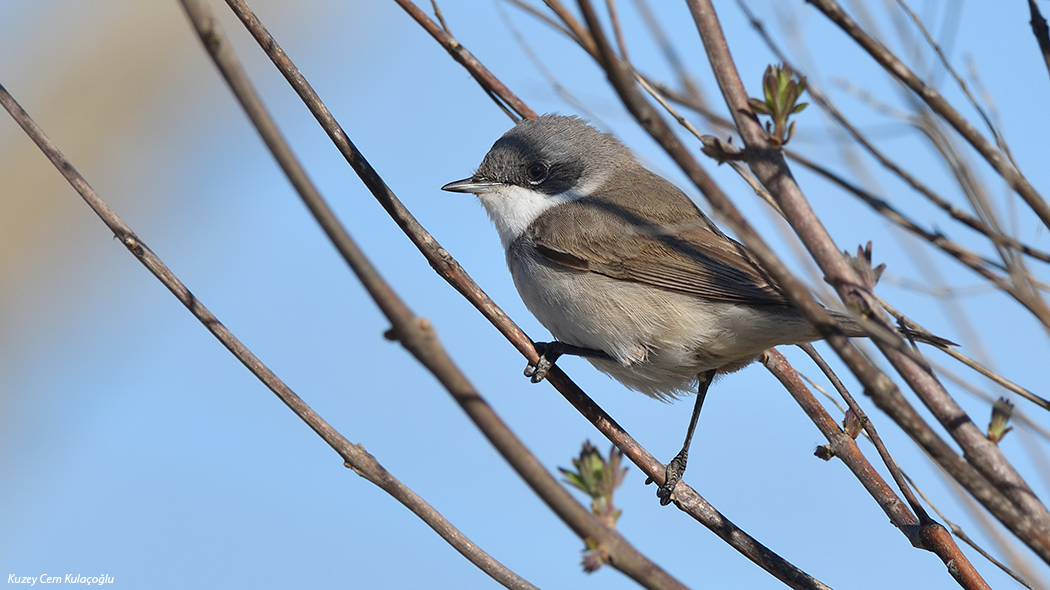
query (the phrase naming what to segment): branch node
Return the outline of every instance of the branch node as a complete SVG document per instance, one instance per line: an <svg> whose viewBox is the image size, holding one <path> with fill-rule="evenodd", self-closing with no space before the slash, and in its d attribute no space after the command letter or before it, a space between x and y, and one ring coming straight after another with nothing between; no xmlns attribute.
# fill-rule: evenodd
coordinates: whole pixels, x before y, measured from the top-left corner
<svg viewBox="0 0 1050 590"><path fill-rule="evenodd" d="M137 257L141 258L145 253L144 246L133 234L127 234L122 237L116 236L124 244L127 249Z"/></svg>
<svg viewBox="0 0 1050 590"><path fill-rule="evenodd" d="M416 319L416 325L424 337L434 337L435 333L433 325L428 318L424 317L420 317Z"/></svg>

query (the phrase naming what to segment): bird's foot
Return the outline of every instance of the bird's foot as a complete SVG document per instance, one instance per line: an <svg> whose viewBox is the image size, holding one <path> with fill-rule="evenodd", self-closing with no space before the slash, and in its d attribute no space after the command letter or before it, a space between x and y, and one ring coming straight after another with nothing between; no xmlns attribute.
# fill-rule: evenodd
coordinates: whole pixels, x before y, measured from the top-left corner
<svg viewBox="0 0 1050 590"><path fill-rule="evenodd" d="M688 453L684 449L666 466L665 475L665 482L657 490L657 496L662 506L670 504L673 500L673 493L677 484L681 479L685 471L686 467ZM652 477L646 479L646 485L654 482Z"/></svg>
<svg viewBox="0 0 1050 590"><path fill-rule="evenodd" d="M539 358L536 364L529 363L524 372L525 376L530 377L531 383L538 383L544 379L559 357L564 354L563 343L556 341L551 342L538 342L534 343L539 354Z"/></svg>
<svg viewBox="0 0 1050 590"><path fill-rule="evenodd" d="M524 372L525 376L529 377L533 383L538 383L544 379L559 357L565 354L576 356L609 360L611 357L603 351L580 347L558 341L540 342L533 343L540 356L536 364L529 363Z"/></svg>

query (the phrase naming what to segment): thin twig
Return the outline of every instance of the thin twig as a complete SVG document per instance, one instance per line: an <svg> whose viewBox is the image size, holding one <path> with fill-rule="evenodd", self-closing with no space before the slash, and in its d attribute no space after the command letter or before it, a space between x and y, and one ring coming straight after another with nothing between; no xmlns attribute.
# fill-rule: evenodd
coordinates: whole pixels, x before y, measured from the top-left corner
<svg viewBox="0 0 1050 590"><path fill-rule="evenodd" d="M947 367L934 363L933 367L947 379L966 391L985 402L991 407L999 396L993 395L984 391L974 384L972 379L962 377ZM1012 415L1012 422L1019 424L1046 441L1050 441L1050 429L1046 428L1028 416L1027 413L1016 407Z"/></svg>
<svg viewBox="0 0 1050 590"><path fill-rule="evenodd" d="M915 547L927 549L940 557L953 577L965 588L989 588L979 574L951 538L947 530L928 516L911 491L903 475L886 450L870 422L821 359L820 364L838 388L882 456L916 514L909 513L889 486L861 453L853 438L844 433L802 382L781 353L775 350L765 352L763 363L781 382L827 438L833 451L850 469L896 525ZM807 345L811 358L820 359L811 345Z"/></svg>
<svg viewBox="0 0 1050 590"><path fill-rule="evenodd" d="M877 212L904 229L927 241L994 282L993 278L985 275L978 265L987 265L1005 270L1002 264L979 255L950 240L942 232L925 229L887 201L851 182L822 165L804 156L796 151L786 150L788 157L859 198ZM989 237L993 242L997 241L1043 262L1050 262L1050 253L1032 248L1010 236L995 232L978 219L965 215L973 223L964 222L970 227ZM1014 288L1005 282L1005 288Z"/></svg>
<svg viewBox="0 0 1050 590"><path fill-rule="evenodd" d="M516 114L518 118L531 118L537 115L530 108L486 68L457 40L444 28L433 21L410 0L394 0L459 63L468 71L495 102L502 109L510 115L508 109Z"/></svg>
<svg viewBox="0 0 1050 590"><path fill-rule="evenodd" d="M947 525L953 535L954 535L978 552L990 562L1007 574L1013 578L1022 585L1031 590L1035 590L1031 584L1019 574L998 560L982 547L970 538L963 528L948 518L923 492L914 482L910 477L905 474L908 482L922 498L938 515Z"/></svg>
<svg viewBox="0 0 1050 590"><path fill-rule="evenodd" d="M540 58L530 43L524 36L501 2L497 2L496 5L504 22L528 59L546 81L547 85L566 103L571 106L574 111L581 114L595 123L601 123L601 117L582 100L572 93L554 74ZM576 40L570 31L563 25L554 21L549 15L542 13L537 9L519 0L505 0L519 8L565 35L569 39Z"/></svg>
<svg viewBox="0 0 1050 590"><path fill-rule="evenodd" d="M946 354L991 380L1002 387L1021 396L1045 410L1050 410L1050 401L1019 385L1007 379L970 357L951 347L943 349ZM880 304L906 327L923 331L927 331L921 325L905 316L884 300L876 295Z"/></svg>
<svg viewBox="0 0 1050 590"><path fill-rule="evenodd" d="M816 350L812 344L806 343L799 347L813 360L820 370L824 373L863 427L864 431L872 442L897 485L919 520L921 526L929 526L932 521L925 512L907 484L902 472L875 429L874 425L831 368Z"/></svg>
<svg viewBox="0 0 1050 590"><path fill-rule="evenodd" d="M1028 0L1031 18L1030 19L1030 24L1039 46L1043 58L1049 73L1050 71L1050 28L1037 5L1036 0Z"/></svg>
<svg viewBox="0 0 1050 590"><path fill-rule="evenodd" d="M660 48L665 59L674 71L683 92L699 104L704 104L704 98L693 76L685 66L681 58L654 14L648 0L633 0L636 7L650 33Z"/></svg>
<svg viewBox="0 0 1050 590"><path fill-rule="evenodd" d="M1016 168L1016 164L1005 140L983 107L971 93L965 81L955 70L937 42L928 31L922 21L903 0L896 0L898 6L907 14L909 18L919 30L927 44L932 48L944 68L952 77L964 95L977 112L995 139L998 146Z"/></svg>
<svg viewBox="0 0 1050 590"><path fill-rule="evenodd" d="M909 493L912 488L938 515L945 522L952 534L976 550L992 563L1030 589L1033 587L1015 572L997 560L968 536L962 528L949 519L938 508L923 492L908 475L894 463L887 465L894 473L895 480L899 475L903 480L903 484L899 481L898 486ZM822 370L829 378L840 393L846 392L845 388L816 351L810 344L808 349L803 348L811 358L816 361ZM827 398L844 414L846 410L839 402L816 383L805 375L795 369L796 373ZM877 442L872 436L873 431L867 430L871 423L866 417L859 417L860 423L864 425L863 433L877 448L882 445L881 439ZM958 491L963 490L956 482L950 482L954 489ZM916 506L918 501L910 498L909 502ZM947 478L947 475L942 469L938 472ZM973 503L972 498L965 496L966 500Z"/></svg>
<svg viewBox="0 0 1050 590"><path fill-rule="evenodd" d="M930 140L955 177L958 185L986 225L998 233L1002 233L996 212L987 195L987 191L973 170L973 166L968 162L966 153L956 148L954 141L930 115L926 110L922 110L918 115L915 127ZM1044 329L1050 332L1050 309L1036 287L1034 277L1026 267L1024 259L1013 250L1001 243L993 240L993 244L1001 258L1014 288L1010 293L1019 295L1019 300L1043 325Z"/></svg>
<svg viewBox="0 0 1050 590"><path fill-rule="evenodd" d="M569 29L542 11L523 0L504 0L510 3L553 28L559 31L567 37L578 43L580 42Z"/></svg>
<svg viewBox="0 0 1050 590"><path fill-rule="evenodd" d="M621 59L626 61L630 61L627 51L627 48L616 7L616 0L606 0L606 7L610 17L610 23L612 27Z"/></svg>
<svg viewBox="0 0 1050 590"><path fill-rule="evenodd" d="M760 362L776 377L810 418L829 442L834 452L850 469L872 497L876 500L895 526L902 532L915 547L930 549L922 539L920 522L866 459L856 445L854 439L846 435L801 381L798 375L779 351L772 349L766 351ZM857 404L851 400L846 400L851 408ZM862 414L857 417L863 424L865 420Z"/></svg>

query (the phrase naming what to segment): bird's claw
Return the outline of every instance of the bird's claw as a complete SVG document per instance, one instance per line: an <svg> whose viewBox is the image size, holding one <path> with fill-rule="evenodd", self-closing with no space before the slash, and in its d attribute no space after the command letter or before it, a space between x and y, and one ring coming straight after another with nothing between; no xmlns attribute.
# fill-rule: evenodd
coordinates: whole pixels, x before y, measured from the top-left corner
<svg viewBox="0 0 1050 590"><path fill-rule="evenodd" d="M673 501L674 489L684 473L686 465L687 457L687 453L679 453L667 466L665 472L665 482L657 489L657 493L661 506L665 506L669 504ZM651 477L646 480L646 484L652 483L653 479Z"/></svg>
<svg viewBox="0 0 1050 590"><path fill-rule="evenodd" d="M553 362L547 359L546 356L541 354L540 358L536 364L528 364L524 372L525 377L530 377L531 383L538 383L544 379L553 365Z"/></svg>
<svg viewBox="0 0 1050 590"><path fill-rule="evenodd" d="M547 377L548 373L556 361L564 352L562 344L557 341L544 343L542 342L533 343L539 353L539 358L536 364L529 363L524 371L524 375L530 377L531 383L538 383Z"/></svg>

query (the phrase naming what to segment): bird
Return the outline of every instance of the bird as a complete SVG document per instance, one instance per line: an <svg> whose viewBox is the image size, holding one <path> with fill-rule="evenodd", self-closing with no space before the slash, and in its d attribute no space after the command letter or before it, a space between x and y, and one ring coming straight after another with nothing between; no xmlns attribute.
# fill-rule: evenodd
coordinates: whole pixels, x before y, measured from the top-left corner
<svg viewBox="0 0 1050 590"><path fill-rule="evenodd" d="M537 344L542 360L525 371L538 382L560 354L577 354L628 388L665 401L693 394L697 395L682 451L666 466L665 482L656 492L662 506L669 504L686 467L690 444L707 391L716 376L740 370L773 346L808 343L822 338L812 323L785 298L783 291L746 246L725 235L679 187L643 166L623 143L578 117L550 114L520 121L493 144L472 176L442 186L445 191L475 194L498 232L515 287L526 307L556 340ZM840 327L850 338L867 335L858 322L846 314L830 311Z"/></svg>

